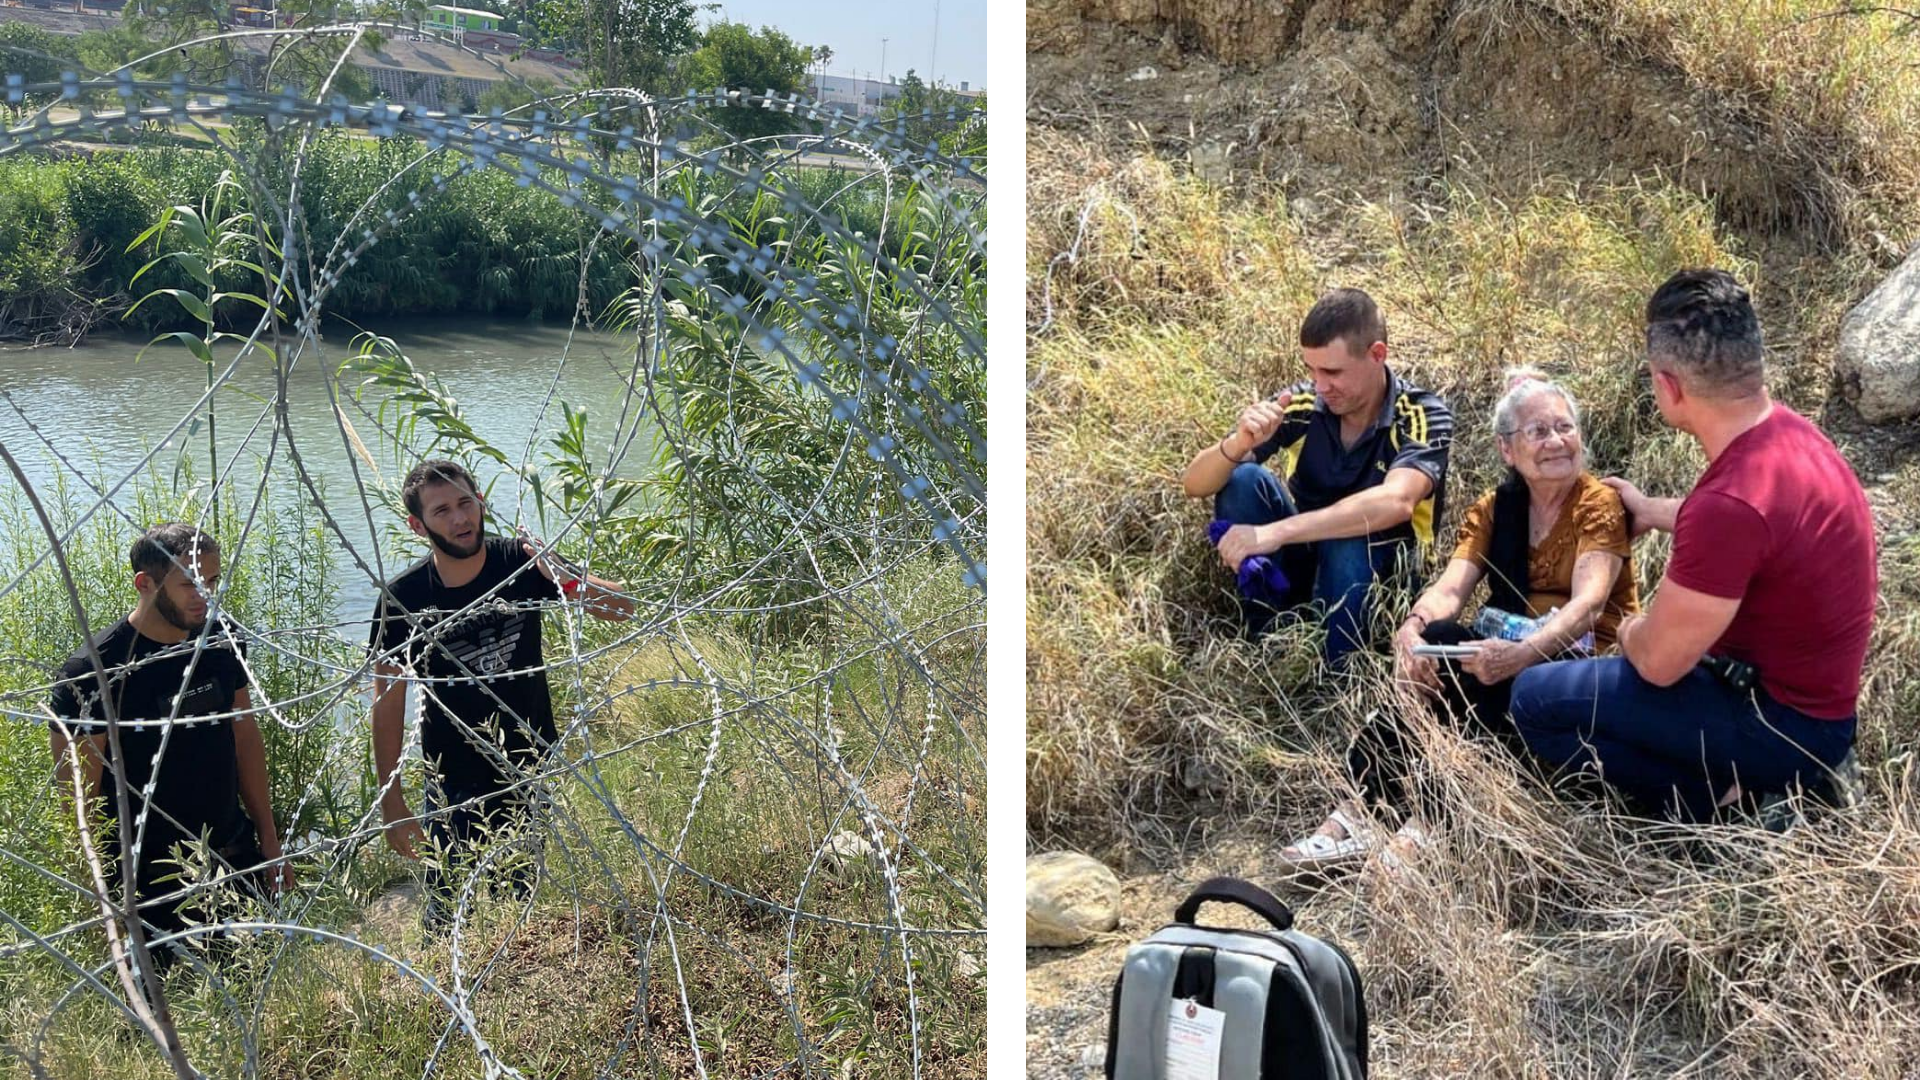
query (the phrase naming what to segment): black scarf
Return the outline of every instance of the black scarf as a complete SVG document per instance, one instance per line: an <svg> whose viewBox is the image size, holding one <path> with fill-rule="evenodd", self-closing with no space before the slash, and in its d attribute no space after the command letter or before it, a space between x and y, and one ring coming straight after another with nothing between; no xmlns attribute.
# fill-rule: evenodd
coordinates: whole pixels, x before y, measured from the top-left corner
<svg viewBox="0 0 1920 1080"><path fill-rule="evenodd" d="M1507 478L1495 489L1487 559L1490 590L1489 605L1510 613L1525 616L1531 616L1527 595L1530 590L1529 515L1530 492L1524 478L1515 470L1510 469Z"/></svg>

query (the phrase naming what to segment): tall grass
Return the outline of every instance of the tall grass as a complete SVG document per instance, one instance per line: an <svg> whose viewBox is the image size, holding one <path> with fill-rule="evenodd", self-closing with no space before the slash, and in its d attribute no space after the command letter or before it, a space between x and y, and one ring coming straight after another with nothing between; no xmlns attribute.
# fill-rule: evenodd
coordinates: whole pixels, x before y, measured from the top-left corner
<svg viewBox="0 0 1920 1080"><path fill-rule="evenodd" d="M1500 16L1527 17L1531 12L1551 11L1598 35L1603 42L1675 67L1691 84L1716 97L1745 122L1755 139L1752 154L1799 175L1797 183L1836 210L1835 233L1859 241L1876 231L1895 232L1919 224L1920 166L1912 150L1920 89L1920 11L1888 5L1799 0L1673 4L1655 0L1486 0L1485 7Z"/></svg>

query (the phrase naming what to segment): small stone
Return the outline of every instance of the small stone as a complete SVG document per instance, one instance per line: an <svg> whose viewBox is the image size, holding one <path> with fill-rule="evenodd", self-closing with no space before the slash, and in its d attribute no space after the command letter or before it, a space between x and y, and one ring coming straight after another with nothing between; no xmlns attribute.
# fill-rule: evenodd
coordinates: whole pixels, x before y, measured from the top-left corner
<svg viewBox="0 0 1920 1080"><path fill-rule="evenodd" d="M1113 871L1098 861L1082 854L1070 852L1049 852L1028 857L1026 864L1027 946L1032 947L1062 947L1083 944L1097 935L1117 928L1119 920L1120 883Z"/></svg>
<svg viewBox="0 0 1920 1080"><path fill-rule="evenodd" d="M1151 64L1141 67L1128 76L1129 81L1148 81L1158 78L1159 72Z"/></svg>
<svg viewBox="0 0 1920 1080"><path fill-rule="evenodd" d="M822 845L822 862L828 870L836 874L843 874L855 869L862 863L874 860L876 855L872 842L865 836L851 830L842 830Z"/></svg>

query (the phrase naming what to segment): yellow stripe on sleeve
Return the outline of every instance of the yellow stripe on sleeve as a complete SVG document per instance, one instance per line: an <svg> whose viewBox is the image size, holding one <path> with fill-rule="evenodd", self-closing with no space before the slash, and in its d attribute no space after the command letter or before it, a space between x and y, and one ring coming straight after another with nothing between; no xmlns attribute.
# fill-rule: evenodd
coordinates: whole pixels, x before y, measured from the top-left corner
<svg viewBox="0 0 1920 1080"><path fill-rule="evenodd" d="M1286 455L1286 464L1285 477L1290 479L1294 476L1301 456L1306 438L1304 434L1299 438L1283 447Z"/></svg>
<svg viewBox="0 0 1920 1080"><path fill-rule="evenodd" d="M1422 548L1430 548L1435 542L1433 522L1434 510L1434 499L1430 496L1417 503L1410 522L1417 542Z"/></svg>

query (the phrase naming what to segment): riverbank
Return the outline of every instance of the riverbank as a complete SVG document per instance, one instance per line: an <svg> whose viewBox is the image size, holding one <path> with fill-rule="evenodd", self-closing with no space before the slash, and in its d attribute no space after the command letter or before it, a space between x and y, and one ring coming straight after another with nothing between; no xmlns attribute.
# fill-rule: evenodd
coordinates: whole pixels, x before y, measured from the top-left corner
<svg viewBox="0 0 1920 1080"><path fill-rule="evenodd" d="M341 273L325 304L329 316L364 323L380 318L459 315L567 321L577 314L598 321L636 279L628 240L602 234L598 219L501 170L429 165L446 171L446 185L412 203L415 185L388 184L394 176L421 174L425 146L404 138L374 140L330 132L317 136L302 176L303 235L322 245L315 258L326 257L335 238L393 214L398 223ZM198 288L188 272L170 262L154 267L133 290L127 283L157 253L148 245L128 249L171 205L198 205L233 160L214 150L170 147L121 149L87 156L18 155L0 160L0 275L0 342L73 341L95 327L112 328L138 297L156 288ZM834 167L791 166L786 186L812 206L828 208L852 229L877 238L894 254L912 240L884 227L890 203L876 174ZM132 330L192 329L173 305L147 304L131 315ZM751 220L751 195L721 191L713 212ZM232 299L214 309L221 322L249 327L260 310ZM222 290L261 293L259 277L240 270L214 276ZM779 225L755 222L756 241L778 239ZM642 161L613 161L614 174L645 172ZM890 220L905 220L896 194Z"/></svg>

